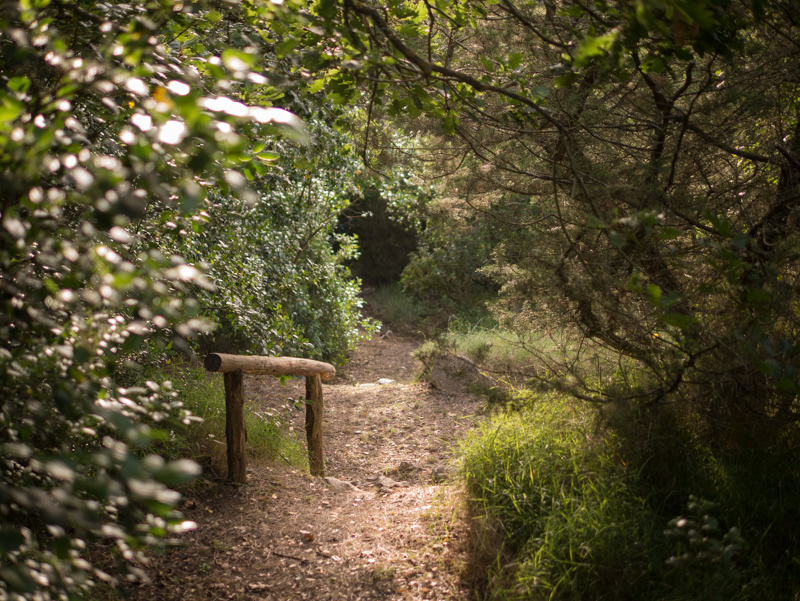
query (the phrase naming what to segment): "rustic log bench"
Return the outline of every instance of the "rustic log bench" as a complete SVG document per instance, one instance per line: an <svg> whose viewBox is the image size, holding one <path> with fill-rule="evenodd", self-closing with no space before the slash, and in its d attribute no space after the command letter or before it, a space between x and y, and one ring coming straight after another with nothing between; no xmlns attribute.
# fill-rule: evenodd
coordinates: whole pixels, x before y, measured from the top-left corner
<svg viewBox="0 0 800 601"><path fill-rule="evenodd" d="M224 379L226 410L226 428L228 479L238 483L246 483L246 467L243 374L264 375L300 375L306 378L306 410L305 425L308 447L310 471L312 475L324 477L325 473L322 438L323 398L321 380L334 377L336 373L335 367L327 363L307 359L288 357L245 356L216 353L211 353L204 359L204 367L209 371L223 373Z"/></svg>

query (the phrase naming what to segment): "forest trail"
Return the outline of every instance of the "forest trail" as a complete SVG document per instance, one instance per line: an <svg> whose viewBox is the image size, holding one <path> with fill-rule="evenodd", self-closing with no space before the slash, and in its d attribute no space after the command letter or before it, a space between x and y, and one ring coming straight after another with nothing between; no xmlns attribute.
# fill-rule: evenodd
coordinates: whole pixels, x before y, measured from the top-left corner
<svg viewBox="0 0 800 601"><path fill-rule="evenodd" d="M353 484L331 484L280 464L252 466L246 486L236 486L217 478L188 495L181 510L199 526L183 537L186 546L154 559L148 570L153 582L138 586L133 597L136 601L175 600L420 600L424 599L465 600L472 597L465 568L468 532L459 495L449 475L454 449L473 424L482 402L469 394L447 395L414 381L422 366L411 355L418 342L395 335L383 340L376 336L360 345L349 364L333 382L324 384L324 441L327 475ZM304 409L286 401L304 396L304 381L294 378L282 387L274 377L246 376L245 399L272 413L282 413L294 433L304 439ZM390 384L376 384L382 377L396 381Z"/></svg>

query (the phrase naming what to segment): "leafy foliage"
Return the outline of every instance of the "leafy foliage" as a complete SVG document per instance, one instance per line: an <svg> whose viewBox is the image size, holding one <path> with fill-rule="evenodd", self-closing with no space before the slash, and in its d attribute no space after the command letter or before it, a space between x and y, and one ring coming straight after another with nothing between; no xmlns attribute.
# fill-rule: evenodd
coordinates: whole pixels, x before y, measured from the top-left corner
<svg viewBox="0 0 800 601"><path fill-rule="evenodd" d="M171 236L156 241L165 252L178 253L206 266L217 291L198 290L204 315L222 326L221 331L206 341L205 345L234 345L226 350L304 356L342 362L358 336L358 283L343 265L357 252L353 238L333 233L338 214L345 209L356 188L360 169L347 137L332 126L339 113L302 78L291 52L293 43L279 17L292 14L303 20L295 5L233 7L226 16L215 11L198 26L181 32L174 41L184 59L206 62L209 50L219 53L223 65L237 65L241 76L228 82L227 92L231 99L216 100L211 110L237 116L253 105L261 106L260 118L240 123L236 131L216 135L244 141L244 151L237 149L226 157L237 165L250 190L244 197L229 194L224 187L208 195L205 211L196 216L191 229L174 227ZM283 129L288 136L275 137L275 123L294 124L296 118L271 106L275 101L305 119L304 128ZM165 220L164 212L152 215L150 221Z"/></svg>
<svg viewBox="0 0 800 601"><path fill-rule="evenodd" d="M219 321L261 353L294 352L340 361L355 335L356 287L342 264L355 253L351 239L333 235L334 216L346 206L355 167L352 146L328 124L360 103L361 157L378 173L414 155L459 198L480 211L447 226L452 211L432 223L408 277L443 286L439 297L458 304L476 278L490 275L502 292L497 314L531 341L531 331L565 330L564 352L531 348L545 376L577 397L615 407L685 400L687 422L725 447L749 444L769 428L770 440L793 445L791 425L798 420L797 268L800 137L797 72L798 25L785 1L673 0L621 3L483 1L391 2L382 7L358 0L217 5L153 0L143 3L23 0L4 2L0 18L0 332L2 478L0 482L2 594L57 597L82 593L100 573L82 557L87 540L108 538L131 567L140 550L181 525L171 487L197 470L191 463L168 464L143 450L164 418L190 419L166 382L123 387L123 371L143 343L187 349L186 339ZM385 195L391 206L408 208L409 194ZM311 124L304 132L297 117L273 104L293 109ZM325 151L318 156L302 145L310 140Z"/></svg>
<svg viewBox="0 0 800 601"><path fill-rule="evenodd" d="M420 237L420 248L412 254L409 264L404 270L401 280L405 288L421 301L447 314L460 313L481 317L485 301L496 296L497 287L480 269L490 262L493 250L499 241L495 224L453 199L442 199L425 204L426 226Z"/></svg>
<svg viewBox="0 0 800 601"><path fill-rule="evenodd" d="M342 362L358 337L359 282L351 277L345 265L357 252L354 238L334 233L337 216L349 205L348 193L358 177L358 166L354 157L341 152L347 141L319 119L307 120L312 146L305 147L276 143L270 172L260 177L245 172L257 196L255 202L244 202L232 196L213 196L202 226L170 241L173 250L194 261L208 263L208 277L219 286L216 291L198 291L204 313L223 326L223 331L243 339L245 348L257 354L299 356ZM339 249L332 250L334 241Z"/></svg>
<svg viewBox="0 0 800 601"><path fill-rule="evenodd" d="M209 328L192 293L214 287L200 270L163 241L183 235L204 219L199 211L211 194L244 202L256 199L239 167L244 162L261 164L260 150L235 129L259 126L265 139L289 130L302 139L298 117L264 103L248 106L225 94L235 85L263 85L262 94L270 95L267 79L254 70L253 54L220 42L193 55L183 54L181 38L204 24L220 22L223 14L206 6L161 0L144 3L74 3L24 0L4 3L0 20L0 290L2 296L0 366L0 470L0 597L59 598L84 594L96 579L112 580L84 557L88 543L107 539L131 577L136 576L142 550L186 526L174 507L181 496L170 488L197 474L197 465L184 459L168 463L144 449L162 435L157 426L166 419L192 420L168 382L121 387L133 353L147 340L164 347L187 348L186 338ZM274 12L267 5L250 16L268 19Z"/></svg>

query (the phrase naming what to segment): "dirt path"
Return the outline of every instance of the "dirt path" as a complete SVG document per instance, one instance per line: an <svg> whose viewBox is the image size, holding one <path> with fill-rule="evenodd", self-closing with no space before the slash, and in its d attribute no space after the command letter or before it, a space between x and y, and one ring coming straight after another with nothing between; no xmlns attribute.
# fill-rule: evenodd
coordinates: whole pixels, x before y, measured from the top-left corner
<svg viewBox="0 0 800 601"><path fill-rule="evenodd" d="M200 490L185 502L184 512L199 528L184 537L188 545L156 560L150 570L153 583L140 586L133 597L138 601L161 599L320 600L470 599L464 575L467 532L455 487L447 481L454 447L473 424L480 402L469 395L445 395L413 381L421 366L410 356L417 343L401 337L374 338L360 346L347 370L325 389L324 437L327 475L353 484L330 484L282 465L258 466L251 471L246 487L219 482ZM277 411L284 407L286 397L297 398L305 394L302 380L293 380L282 387L271 377L247 377L245 384L246 399ZM298 435L303 432L304 410L289 411L289 424ZM396 380L390 384L376 384L382 378Z"/></svg>

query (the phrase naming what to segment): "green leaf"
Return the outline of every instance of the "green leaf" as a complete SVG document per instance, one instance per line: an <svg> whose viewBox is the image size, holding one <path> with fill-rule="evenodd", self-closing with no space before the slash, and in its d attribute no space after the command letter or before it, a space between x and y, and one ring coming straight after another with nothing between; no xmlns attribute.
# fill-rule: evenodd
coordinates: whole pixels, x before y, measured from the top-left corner
<svg viewBox="0 0 800 601"><path fill-rule="evenodd" d="M254 67L257 61L257 56L239 50L228 48L222 52L221 58L224 65L230 70L238 72L244 72L248 71Z"/></svg>
<svg viewBox="0 0 800 601"><path fill-rule="evenodd" d="M199 465L195 462L188 459L181 459L176 461L168 463L155 474L158 480L163 483L172 486L184 483L193 479L199 475L202 471Z"/></svg>
<svg viewBox="0 0 800 601"><path fill-rule="evenodd" d="M664 227L658 232L658 236L660 240L669 240L677 238L681 236L683 232L679 229L674 227Z"/></svg>
<svg viewBox="0 0 800 601"><path fill-rule="evenodd" d="M746 293L746 297L748 301L756 304L767 303L773 298L768 292L761 288L749 288L745 288Z"/></svg>
<svg viewBox="0 0 800 601"><path fill-rule="evenodd" d="M143 343L144 337L140 335L134 334L130 334L125 340L122 346L122 351L126 353L130 353L140 348L141 344Z"/></svg>
<svg viewBox="0 0 800 601"><path fill-rule="evenodd" d="M25 105L20 101L6 94L0 94L0 122L11 122L18 118L25 110Z"/></svg>
<svg viewBox="0 0 800 601"><path fill-rule="evenodd" d="M609 240L612 244L618 248L622 248L626 242L626 238L615 230L610 230L608 236Z"/></svg>
<svg viewBox="0 0 800 601"><path fill-rule="evenodd" d="M634 271L629 278L625 285L626 289L638 294L642 293L643 289L642 282L642 274L638 271Z"/></svg>
<svg viewBox="0 0 800 601"><path fill-rule="evenodd" d="M428 11L427 6L424 0L420 0L417 4L416 11L416 16L412 20L414 23L419 24L428 19Z"/></svg>
<svg viewBox="0 0 800 601"><path fill-rule="evenodd" d="M698 319L692 316L680 313L666 313L658 317L660 322L676 327L682 330L685 330L692 324L698 323Z"/></svg>
<svg viewBox="0 0 800 601"><path fill-rule="evenodd" d="M731 239L731 243L735 248L744 249L748 246L751 240L749 235L741 233L736 235Z"/></svg>
<svg viewBox="0 0 800 601"><path fill-rule="evenodd" d="M256 155L260 160L269 162L274 161L280 158L280 154L276 152L272 151L263 151Z"/></svg>
<svg viewBox="0 0 800 601"><path fill-rule="evenodd" d="M300 40L293 38L288 38L275 46L275 52L278 57L281 58L285 56L291 52L296 48L300 41Z"/></svg>
<svg viewBox="0 0 800 601"><path fill-rule="evenodd" d="M327 97L336 105L343 105L348 103L349 99L347 95L342 94L338 92L328 92Z"/></svg>
<svg viewBox="0 0 800 601"><path fill-rule="evenodd" d="M731 225L729 221L720 217L719 215L711 211L706 211L705 215L708 220L721 236L728 238L732 237Z"/></svg>
<svg viewBox="0 0 800 601"><path fill-rule="evenodd" d="M455 135L456 128L459 122L457 115L453 112L449 112L444 118L443 127L446 134L451 135Z"/></svg>
<svg viewBox="0 0 800 601"><path fill-rule="evenodd" d="M645 56L642 62L642 70L646 73L660 73L664 71L666 67L666 63L663 57L652 53Z"/></svg>
<svg viewBox="0 0 800 601"><path fill-rule="evenodd" d="M21 93L27 92L31 85L31 81L26 77L20 76L11 78L8 82L8 88L16 92Z"/></svg>
<svg viewBox="0 0 800 601"><path fill-rule="evenodd" d="M616 41L619 34L618 30L614 29L600 36L595 37L587 36L580 45L575 55L576 61L579 65L585 65L593 58L597 56L604 55L608 52Z"/></svg>
<svg viewBox="0 0 800 601"><path fill-rule="evenodd" d="M546 98L550 92L549 88L542 86L536 86L530 89L533 96L542 99Z"/></svg>
<svg viewBox="0 0 800 601"><path fill-rule="evenodd" d="M662 289L658 286L654 284L650 284L647 288L647 293L648 299L652 306L657 307L661 307L662 297Z"/></svg>
<svg viewBox="0 0 800 601"><path fill-rule="evenodd" d="M3 526L0 530L0 553L5 554L10 552L17 551L24 542L25 539L22 533L16 528L9 526Z"/></svg>
<svg viewBox="0 0 800 601"><path fill-rule="evenodd" d="M556 88L569 88L574 84L577 79L577 73L569 72L564 74L557 77L556 78L554 83Z"/></svg>
<svg viewBox="0 0 800 601"><path fill-rule="evenodd" d="M320 0L315 6L317 14L318 14L327 22L333 21L336 15L337 9L336 0Z"/></svg>
<svg viewBox="0 0 800 601"><path fill-rule="evenodd" d="M68 559L71 548L71 542L68 537L64 536L53 539L52 544L56 555L59 559L64 560Z"/></svg>
<svg viewBox="0 0 800 601"><path fill-rule="evenodd" d="M324 88L325 84L325 80L321 79L318 79L308 86L308 91L313 94L319 92Z"/></svg>
<svg viewBox="0 0 800 601"><path fill-rule="evenodd" d="M29 569L21 565L8 565L0 568L0 579L7 585L9 590L19 593L32 593L36 588L36 584L30 573Z"/></svg>

